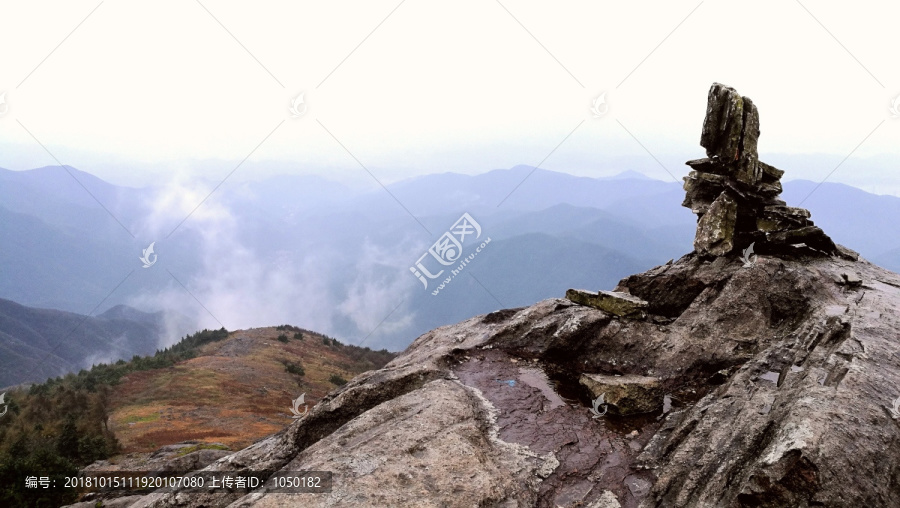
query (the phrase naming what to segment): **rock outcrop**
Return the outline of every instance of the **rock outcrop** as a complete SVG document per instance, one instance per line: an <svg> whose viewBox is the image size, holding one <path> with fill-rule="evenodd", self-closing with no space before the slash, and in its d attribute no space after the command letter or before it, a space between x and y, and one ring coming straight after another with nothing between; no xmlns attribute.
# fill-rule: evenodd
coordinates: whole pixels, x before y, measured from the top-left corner
<svg viewBox="0 0 900 508"><path fill-rule="evenodd" d="M642 302L640 318L628 318L568 299L549 299L524 308L502 310L427 332L384 368L361 375L333 392L281 432L210 464L207 471L326 470L334 472L334 486L328 494L158 492L137 499L133 507L272 507L276 506L407 507L797 507L900 506L900 276L865 261L844 247L833 247L841 256L828 256L823 243L792 247L797 238L825 240L819 234L803 237L805 214L775 201L776 173L755 160L756 114L751 102L714 85L704 139L711 156L702 174L720 178L721 191L703 194L706 184L687 190L698 210L707 215L724 191L720 208L736 207L731 252L762 230L749 228L749 219L789 224L780 240L759 237L779 255L760 253L749 267L736 257L698 249L676 261L621 280L614 293ZM608 400L641 403L627 411L598 411L592 403L600 393ZM726 237L708 244L728 254Z"/></svg>
<svg viewBox="0 0 900 508"><path fill-rule="evenodd" d="M828 236L810 220L810 214L806 209L789 207L778 197L782 190L780 180L784 172L759 160L757 150L760 128L758 109L749 98L740 96L734 89L715 82L709 90L706 115L702 129L701 144L706 150L707 158L687 161L692 170L685 180L686 197L683 204L698 215L698 226L694 243L695 251L703 255L722 256L754 244L757 253L795 253L827 255L836 253L836 246Z"/></svg>
<svg viewBox="0 0 900 508"><path fill-rule="evenodd" d="M900 390L900 276L866 262L826 256L795 260L761 256L749 270L737 259L721 257L709 261L694 252L673 263L622 280L618 289L645 299L661 321L627 319L564 299L549 299L526 308L503 310L427 332L383 369L358 376L310 409L309 414L275 435L215 462L207 470L330 470L335 484L330 494L237 493L155 493L139 499L132 507L408 506L629 507L677 507L900 506L900 421L891 413ZM590 410L593 394L579 382L582 375L651 377L660 381L654 412L621 416L612 411L597 419ZM672 405L667 412L659 395L668 394ZM851 288L845 273L862 282Z"/></svg>

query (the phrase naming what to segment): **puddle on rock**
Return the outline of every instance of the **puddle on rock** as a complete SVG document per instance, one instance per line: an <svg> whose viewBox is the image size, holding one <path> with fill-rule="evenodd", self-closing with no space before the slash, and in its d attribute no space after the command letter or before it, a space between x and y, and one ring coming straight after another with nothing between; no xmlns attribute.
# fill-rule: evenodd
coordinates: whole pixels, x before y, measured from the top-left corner
<svg viewBox="0 0 900 508"><path fill-rule="evenodd" d="M537 506L554 506L563 500L566 506L580 505L589 506L606 491L614 492L622 508L637 508L646 493L644 482L650 483L653 476L634 470L634 464L637 456L661 425L653 418L660 412L633 417L592 419L588 390L579 384L571 371L552 364L513 362L507 353L494 349L475 353L455 366L453 372L462 384L477 388L497 411L496 423L500 440L525 446L539 455L553 452L559 464L549 476L540 483ZM624 481L630 476L642 481L632 482L633 491ZM638 431L637 435L628 436L634 430Z"/></svg>
<svg viewBox="0 0 900 508"><path fill-rule="evenodd" d="M519 367L519 380L524 383L539 390L549 402L549 407L545 406L544 410L551 410L561 406L566 405L566 403L550 384L549 379L542 369L531 367Z"/></svg>
<svg viewBox="0 0 900 508"><path fill-rule="evenodd" d="M760 375L759 379L765 380L777 384L780 374L779 372L775 371L769 371Z"/></svg>

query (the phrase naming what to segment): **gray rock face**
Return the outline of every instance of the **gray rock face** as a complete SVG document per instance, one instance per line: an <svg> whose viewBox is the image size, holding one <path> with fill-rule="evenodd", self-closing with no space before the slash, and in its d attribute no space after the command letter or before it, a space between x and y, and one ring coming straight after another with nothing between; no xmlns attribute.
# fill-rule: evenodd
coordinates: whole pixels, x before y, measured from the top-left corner
<svg viewBox="0 0 900 508"><path fill-rule="evenodd" d="M714 83L709 90L707 108L702 131L700 145L706 149L707 156L711 158L718 158L725 161L730 161L739 159L743 129L744 113L744 99L734 89L718 83Z"/></svg>
<svg viewBox="0 0 900 508"><path fill-rule="evenodd" d="M312 408L308 416L275 435L209 465L210 470L325 469L335 472L331 494L234 494L158 493L142 497L132 506L260 506L360 507L381 506L573 506L670 507L899 506L900 494L896 463L900 463L900 419L893 418L893 401L900 396L900 276L861 260L855 262L839 257L811 257L802 261L762 257L748 270L739 260L688 255L677 261L622 280L617 289L648 301L647 319L625 319L562 299L545 300L527 308L500 311L427 332L384 369L359 376ZM659 393L668 395L673 404L648 414L592 416L591 393L579 381L584 375L658 378Z"/></svg>
<svg viewBox="0 0 900 508"><path fill-rule="evenodd" d="M754 244L756 252L770 254L828 255L837 253L836 246L826 234L809 220L809 212L803 209L787 207L778 197L782 190L780 179L785 172L758 160L757 148L759 135L759 114L756 107L749 98L740 96L734 89L715 82L709 90L707 109L701 136L701 144L706 150L707 158L686 162L693 170L685 179L686 198L683 204L698 215L698 226L694 244L696 252L710 256L722 256Z"/></svg>
<svg viewBox="0 0 900 508"><path fill-rule="evenodd" d="M757 144L760 132L759 125L759 115L756 107L749 98L740 96L734 89L715 82L709 90L707 110L701 137L701 146L705 147L708 158L735 165L733 174L737 180L747 185L756 185L761 175L761 170L758 165Z"/></svg>

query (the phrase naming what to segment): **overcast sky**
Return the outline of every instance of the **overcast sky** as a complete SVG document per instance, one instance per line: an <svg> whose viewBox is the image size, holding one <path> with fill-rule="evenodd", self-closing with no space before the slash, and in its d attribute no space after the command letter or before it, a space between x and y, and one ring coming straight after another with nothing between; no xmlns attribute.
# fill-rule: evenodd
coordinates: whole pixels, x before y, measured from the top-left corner
<svg viewBox="0 0 900 508"><path fill-rule="evenodd" d="M717 80L754 99L761 113L761 160L797 163L785 177L850 183L871 191L900 194L900 118L892 118L889 108L899 92L900 3L817 1L524 2L519 0L271 2L76 0L63 2L15 1L3 2L0 65L0 168L25 169L64 162L118 184L148 185L186 174L221 180L246 159L233 175L237 181L274 173L321 174L345 180L374 181L366 171L385 182L422 174L449 171L472 173L525 164L582 175L602 176L632 168L660 179L679 178L688 172L683 160L704 156L698 144L708 87ZM590 110L593 101L604 92L608 111L597 119ZM304 97L294 118L288 108L300 92Z"/></svg>

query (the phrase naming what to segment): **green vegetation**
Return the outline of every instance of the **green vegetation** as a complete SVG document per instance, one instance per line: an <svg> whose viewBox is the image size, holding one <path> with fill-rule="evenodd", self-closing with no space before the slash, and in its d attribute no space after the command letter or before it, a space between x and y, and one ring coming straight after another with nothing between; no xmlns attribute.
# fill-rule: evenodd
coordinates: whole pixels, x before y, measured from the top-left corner
<svg viewBox="0 0 900 508"><path fill-rule="evenodd" d="M109 400L113 387L129 374L141 371L170 368L180 362L198 356L201 346L226 339L229 332L223 328L218 330L204 330L185 337L175 345L145 357L135 356L130 361L120 360L111 364L102 364L25 388L8 389L5 399L8 411L0 420L0 506L58 506L75 502L74 491L24 489L24 480L27 475L72 474L87 464L114 455L119 449L119 443L106 425L111 411ZM343 344L331 337L321 336L325 345L342 348L340 352L352 361L339 362L347 372L354 373L382 367L396 356L392 353ZM280 325L278 340L285 343L291 335L298 340L321 335L291 325ZM286 362L285 371L298 376L305 376L305 370L301 364ZM342 386L348 381L336 373L328 379L333 385ZM134 417L128 422L149 421L159 418L158 414ZM210 447L203 443L197 447Z"/></svg>
<svg viewBox="0 0 900 508"><path fill-rule="evenodd" d="M115 437L108 427L110 387L119 383L122 377L132 372L170 367L180 361L195 357L202 345L227 338L228 332L223 328L219 330L204 330L186 337L172 347L159 351L153 356L143 357L135 356L128 362L121 360L111 365L101 364L77 373L51 379L26 389L20 388L7 391L8 411L0 423L0 506L57 506L73 502L76 495L74 491L33 489L24 489L24 480L27 475L44 476L58 474L75 474L79 468L98 460L107 458L118 451L119 445Z"/></svg>
<svg viewBox="0 0 900 508"><path fill-rule="evenodd" d="M159 419L160 415L159 413L153 413L148 415L142 416L135 415L127 417L123 421L128 424L133 423L137 423L150 422L155 421Z"/></svg>
<svg viewBox="0 0 900 508"><path fill-rule="evenodd" d="M361 367L367 370L379 369L395 358L397 354L389 352L385 349L374 351L367 347L361 348L357 346L347 345L343 349L343 353L350 359L361 364L357 368Z"/></svg>
<svg viewBox="0 0 900 508"><path fill-rule="evenodd" d="M93 366L90 371L83 370L78 373L73 381L77 388L83 388L92 391L97 385L116 385L122 377L132 372L159 369L174 366L176 363L196 357L200 347L206 344L223 340L228 337L228 331L224 328L217 330L203 330L184 338L172 347L159 350L152 356L141 357L136 355L128 362L121 360L111 365L101 364ZM66 379L73 375L69 374Z"/></svg>
<svg viewBox="0 0 900 508"><path fill-rule="evenodd" d="M57 506L74 502L75 493L58 490L29 490L24 488L25 477L76 473L79 467L107 457L117 449L118 443L106 426L109 389L104 386L91 391L72 387L71 376L68 382L57 379L33 386L29 390L19 389L6 394L11 403L0 430L0 506Z"/></svg>
<svg viewBox="0 0 900 508"><path fill-rule="evenodd" d="M289 339L286 334L282 333L277 336L277 340L283 343L287 343L289 340Z"/></svg>
<svg viewBox="0 0 900 508"><path fill-rule="evenodd" d="M295 364L291 362L287 362L285 365L285 369L288 373L295 374L301 376L305 376L305 370L301 365Z"/></svg>
<svg viewBox="0 0 900 508"><path fill-rule="evenodd" d="M344 345L337 340L337 339L325 335L322 336L323 343L324 345L329 346L333 346L337 347L342 346Z"/></svg>

